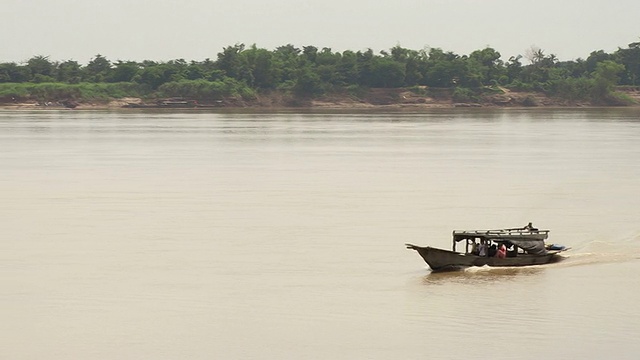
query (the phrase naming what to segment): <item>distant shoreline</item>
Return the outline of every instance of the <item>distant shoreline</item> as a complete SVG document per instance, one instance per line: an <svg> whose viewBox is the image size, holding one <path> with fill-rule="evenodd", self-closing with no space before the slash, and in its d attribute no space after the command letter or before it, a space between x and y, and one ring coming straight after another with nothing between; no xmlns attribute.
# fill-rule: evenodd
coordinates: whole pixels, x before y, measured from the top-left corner
<svg viewBox="0 0 640 360"><path fill-rule="evenodd" d="M615 107L617 106L592 104L587 102L574 102L547 96L543 93L510 91L501 87L499 92L481 96L469 101L457 101L448 93L440 93L436 95L430 92L418 93L411 89L403 88L395 89L371 89L357 97L352 95L342 93L319 96L315 98L297 98L278 91L258 95L249 101L241 98L225 98L221 100L205 102L185 98L159 99L144 99L135 97L115 98L103 101L62 100L42 101L29 100L0 102L0 110L43 110L66 109L89 110L129 110L152 109L177 110L216 110L231 109L280 110L349 110L410 110L460 108L582 108L595 107ZM640 107L640 90L627 90L622 93L636 103L620 107Z"/></svg>

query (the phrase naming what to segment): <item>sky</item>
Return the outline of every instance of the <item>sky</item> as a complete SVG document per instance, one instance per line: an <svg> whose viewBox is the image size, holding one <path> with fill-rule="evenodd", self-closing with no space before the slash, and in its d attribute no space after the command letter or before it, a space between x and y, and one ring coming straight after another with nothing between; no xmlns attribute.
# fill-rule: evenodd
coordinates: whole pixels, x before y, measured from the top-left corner
<svg viewBox="0 0 640 360"><path fill-rule="evenodd" d="M84 65L99 53L110 60L147 60L164 61L175 59L196 60L213 59L226 46L242 43L272 50L281 45L328 47L335 51L372 49L376 52L399 45L414 50L433 47L463 55L488 46L500 52L505 60L511 56L524 55L531 46L542 49L545 54L555 54L561 61L585 58L594 50L614 51L619 47L626 48L629 43L640 41L640 0L327 0L33 0L0 0L0 62L23 62L36 55L48 56L51 61L76 60Z"/></svg>

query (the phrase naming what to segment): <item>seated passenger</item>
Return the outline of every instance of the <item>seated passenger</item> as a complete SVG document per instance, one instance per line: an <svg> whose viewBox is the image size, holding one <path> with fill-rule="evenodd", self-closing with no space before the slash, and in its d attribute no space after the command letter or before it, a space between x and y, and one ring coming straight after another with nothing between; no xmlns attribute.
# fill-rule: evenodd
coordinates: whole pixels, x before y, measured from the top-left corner
<svg viewBox="0 0 640 360"><path fill-rule="evenodd" d="M501 244L497 252L496 257L502 259L506 258L506 246L503 244Z"/></svg>
<svg viewBox="0 0 640 360"><path fill-rule="evenodd" d="M497 246L498 245L494 244L490 246L488 250L488 255L489 257L493 257L496 256L497 250Z"/></svg>
<svg viewBox="0 0 640 360"><path fill-rule="evenodd" d="M484 257L487 256L487 246L484 240L482 240L479 246L478 251L479 251L478 256Z"/></svg>

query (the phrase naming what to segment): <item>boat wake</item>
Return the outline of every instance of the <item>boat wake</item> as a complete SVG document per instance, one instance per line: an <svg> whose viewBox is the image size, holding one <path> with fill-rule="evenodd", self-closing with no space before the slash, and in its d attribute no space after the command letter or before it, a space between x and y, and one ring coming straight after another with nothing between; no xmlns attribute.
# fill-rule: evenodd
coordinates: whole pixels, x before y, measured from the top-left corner
<svg viewBox="0 0 640 360"><path fill-rule="evenodd" d="M586 242L577 246L563 254L564 260L548 266L552 267L569 267L613 263L619 263L640 260L640 234L632 236L614 241L603 241L599 240Z"/></svg>
<svg viewBox="0 0 640 360"><path fill-rule="evenodd" d="M555 264L550 264L549 267L570 267L591 265L613 263L620 263L632 261L640 259L640 251L636 251L635 253L621 252L589 252L569 254L564 255L565 259L562 261Z"/></svg>

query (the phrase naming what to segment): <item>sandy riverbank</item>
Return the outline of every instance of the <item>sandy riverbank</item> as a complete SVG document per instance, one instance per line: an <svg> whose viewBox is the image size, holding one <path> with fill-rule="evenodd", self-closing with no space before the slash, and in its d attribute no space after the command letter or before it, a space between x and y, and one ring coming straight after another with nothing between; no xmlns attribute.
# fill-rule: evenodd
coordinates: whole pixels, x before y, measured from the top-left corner
<svg viewBox="0 0 640 360"><path fill-rule="evenodd" d="M73 102L71 106L67 103L56 101L43 102L31 101L0 103L0 109L7 110L41 110L62 109L95 110L137 109L141 108L162 109L191 109L195 110L218 109L262 109L266 110L275 109L373 109L399 109L464 108L497 108L520 107L588 107L593 105L587 102L573 102L562 99L548 97L542 93L528 92L516 92L501 88L501 93L487 95L468 101L455 101L449 93L429 94L421 94L405 89L372 89L359 96L344 94L335 94L322 96L314 99L303 99L290 96L277 92L259 95L254 99L248 100L233 98L221 100L211 103L198 103L190 100L187 104L163 103L156 100L146 100L134 97L114 99L101 102ZM640 107L640 91L629 91L624 94L635 102L634 107Z"/></svg>

